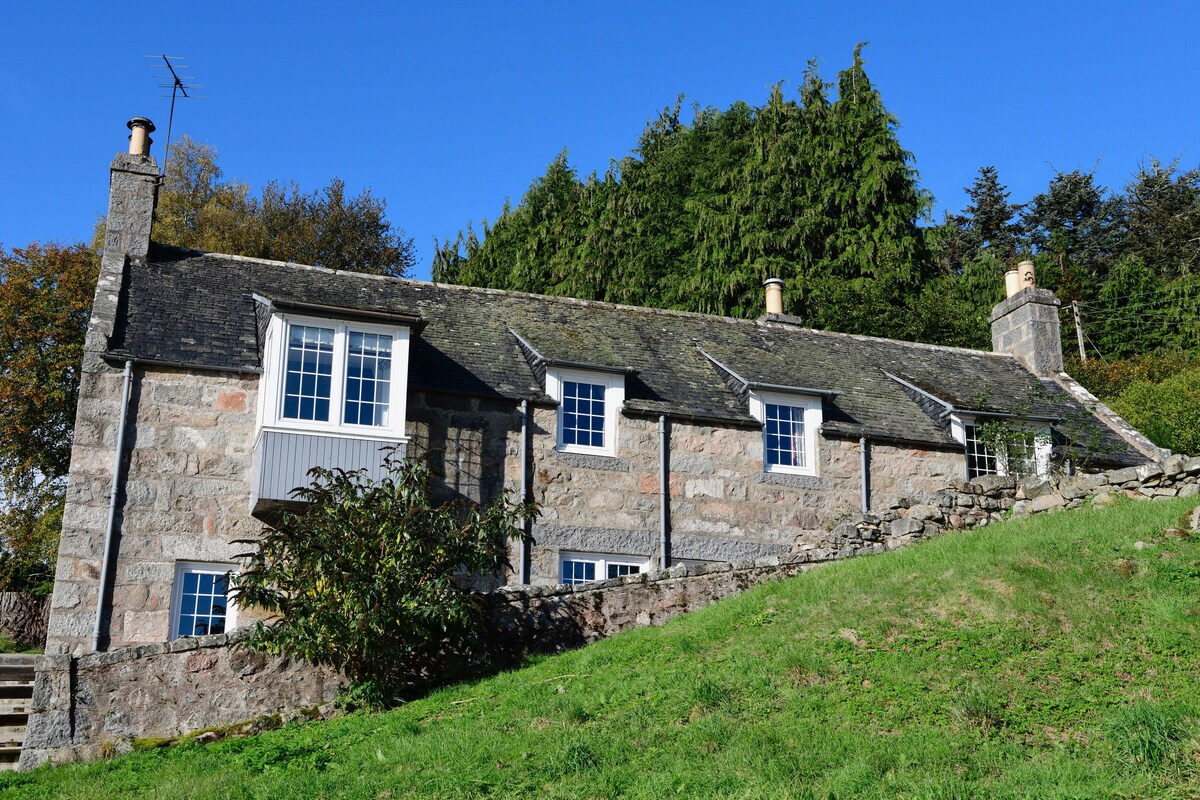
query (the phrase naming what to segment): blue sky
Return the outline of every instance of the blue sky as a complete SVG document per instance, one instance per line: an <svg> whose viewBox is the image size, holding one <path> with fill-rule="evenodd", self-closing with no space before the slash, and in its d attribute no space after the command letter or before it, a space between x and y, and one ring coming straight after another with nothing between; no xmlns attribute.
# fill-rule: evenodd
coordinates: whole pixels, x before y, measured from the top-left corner
<svg viewBox="0 0 1200 800"><path fill-rule="evenodd" d="M854 43L867 40L867 71L900 122L899 136L941 209L960 209L977 168L992 163L1020 201L1043 189L1055 169L1096 168L1101 183L1117 188L1151 155L1200 163L1193 141L1200 124L1194 39L1200 8L1187 3L806 3L311 3L287 3L6 3L0 18L6 37L0 60L1 151L0 243L12 248L34 240L88 239L95 219L107 206L107 162L124 145L126 119L144 114L160 125L155 152L162 155L168 108L143 54L184 54L209 98L181 103L174 131L217 146L226 174L258 186L273 178L297 181L310 192L338 175L354 192L368 186L388 201L389 217L415 238L421 258L415 277L428 278L433 239L452 236L470 220L495 217L506 196L516 200L563 147L584 173L630 151L645 122L682 92L689 102L725 107L739 98L759 105L780 78L794 91L809 58L816 57L827 81L848 64Z"/></svg>

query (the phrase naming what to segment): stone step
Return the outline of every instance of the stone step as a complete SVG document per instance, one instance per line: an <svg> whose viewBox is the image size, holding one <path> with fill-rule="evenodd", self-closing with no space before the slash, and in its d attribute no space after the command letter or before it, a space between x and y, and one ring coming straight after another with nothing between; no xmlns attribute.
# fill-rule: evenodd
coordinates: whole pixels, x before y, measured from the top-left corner
<svg viewBox="0 0 1200 800"><path fill-rule="evenodd" d="M33 681L2 681L0 684L0 699L19 698L27 698L32 695L33 687Z"/></svg>
<svg viewBox="0 0 1200 800"><path fill-rule="evenodd" d="M16 770L18 765L21 749L19 745L15 746L0 746L0 771L9 771Z"/></svg>
<svg viewBox="0 0 1200 800"><path fill-rule="evenodd" d="M23 697L5 698L0 698L0 716L12 715L16 714L23 715L30 713L31 701L31 695L29 693Z"/></svg>
<svg viewBox="0 0 1200 800"><path fill-rule="evenodd" d="M0 682L22 681L20 682L32 681L34 678L34 669L33 665L18 664L8 665L0 664Z"/></svg>
<svg viewBox="0 0 1200 800"><path fill-rule="evenodd" d="M0 747L21 746L24 740L26 733L26 725L24 721L19 725L0 725Z"/></svg>

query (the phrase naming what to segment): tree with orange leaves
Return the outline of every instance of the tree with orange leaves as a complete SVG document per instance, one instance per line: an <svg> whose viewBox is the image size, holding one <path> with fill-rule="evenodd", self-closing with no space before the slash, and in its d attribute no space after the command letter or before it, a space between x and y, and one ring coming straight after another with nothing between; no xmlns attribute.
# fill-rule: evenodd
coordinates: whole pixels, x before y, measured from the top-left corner
<svg viewBox="0 0 1200 800"><path fill-rule="evenodd" d="M0 590L47 590L52 579L66 478L69 466L84 341L100 259L87 245L32 244L7 250L0 244Z"/></svg>

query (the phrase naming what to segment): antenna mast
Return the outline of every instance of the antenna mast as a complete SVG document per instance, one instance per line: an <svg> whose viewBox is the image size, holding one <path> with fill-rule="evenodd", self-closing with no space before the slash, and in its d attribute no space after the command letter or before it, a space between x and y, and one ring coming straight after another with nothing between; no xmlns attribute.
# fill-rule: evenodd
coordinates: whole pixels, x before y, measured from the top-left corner
<svg viewBox="0 0 1200 800"><path fill-rule="evenodd" d="M167 131L167 138L163 161L162 174L165 175L167 170L167 162L170 156L169 148L172 136L173 119L176 100L178 96L188 99L203 99L207 97L194 94L194 90L203 89L202 85L189 82L195 80L194 76L179 74L191 68L180 63L186 59L181 56L168 56L164 54L159 56L149 55L144 58L151 59L161 59L170 75L157 75L153 77L167 82L157 84L161 89L171 88L171 100ZM148 65L152 68L158 68L156 62ZM176 63L172 64L172 58Z"/></svg>

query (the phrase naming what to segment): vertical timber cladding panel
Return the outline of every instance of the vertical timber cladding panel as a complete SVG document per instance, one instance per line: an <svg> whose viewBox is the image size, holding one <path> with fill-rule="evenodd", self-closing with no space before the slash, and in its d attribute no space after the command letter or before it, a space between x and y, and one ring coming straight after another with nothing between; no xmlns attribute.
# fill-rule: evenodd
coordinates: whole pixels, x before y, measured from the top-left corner
<svg viewBox="0 0 1200 800"><path fill-rule="evenodd" d="M377 439L355 439L317 434L263 431L256 449L260 455L258 470L259 499L289 500L293 489L309 485L311 481L308 472L314 465L350 471L367 468L369 477L378 479L383 475L383 448L401 444L395 440Z"/></svg>

